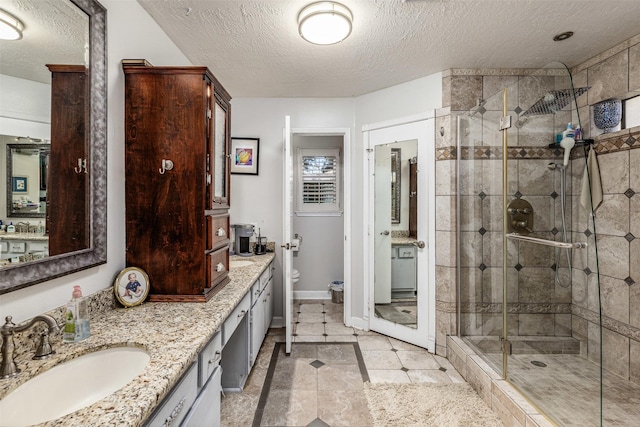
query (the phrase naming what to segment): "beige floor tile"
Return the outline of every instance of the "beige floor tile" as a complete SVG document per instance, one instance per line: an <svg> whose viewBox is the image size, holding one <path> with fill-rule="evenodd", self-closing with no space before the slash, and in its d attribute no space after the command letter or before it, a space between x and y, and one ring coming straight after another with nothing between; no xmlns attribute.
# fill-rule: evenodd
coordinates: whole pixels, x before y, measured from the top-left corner
<svg viewBox="0 0 640 427"><path fill-rule="evenodd" d="M325 332L324 325L321 323L299 323L294 325L294 334L303 336L306 335L308 336L311 335L320 335L322 336Z"/></svg>
<svg viewBox="0 0 640 427"><path fill-rule="evenodd" d="M372 422L368 408L367 401L363 393L354 393L353 391L333 390L318 390L318 417L330 426L371 426ZM362 389L362 382L359 387Z"/></svg>
<svg viewBox="0 0 640 427"><path fill-rule="evenodd" d="M260 395L245 393L230 393L222 396L221 407L221 427L230 427L249 426L252 424Z"/></svg>
<svg viewBox="0 0 640 427"><path fill-rule="evenodd" d="M342 313L343 312L336 312L334 313L328 312L324 314L324 318L326 322L331 323L335 323L344 324L344 317Z"/></svg>
<svg viewBox="0 0 640 427"><path fill-rule="evenodd" d="M402 364L396 355L394 351L376 350L363 350L361 351L367 370L377 370L381 369L385 370L400 369L402 368Z"/></svg>
<svg viewBox="0 0 640 427"><path fill-rule="evenodd" d="M315 304L304 303L300 304L299 309L300 313L321 313L325 310L322 304Z"/></svg>
<svg viewBox="0 0 640 427"><path fill-rule="evenodd" d="M330 391L345 390L361 391L363 387L363 381L358 365L326 365L318 368L318 390L328 390Z"/></svg>
<svg viewBox="0 0 640 427"><path fill-rule="evenodd" d="M325 320L325 316L323 313L319 312L303 312L298 315L297 321L299 322L316 323L321 323Z"/></svg>
<svg viewBox="0 0 640 427"><path fill-rule="evenodd" d="M437 369L423 370L416 370L412 369L406 372L413 383L438 383L443 384L448 383L452 383L452 381L446 372L441 371Z"/></svg>
<svg viewBox="0 0 640 427"><path fill-rule="evenodd" d="M280 357L273 376L270 390L317 390L318 384L318 370L310 364L315 359L310 359L286 357Z"/></svg>
<svg viewBox="0 0 640 427"><path fill-rule="evenodd" d="M328 336L339 335L354 335L354 329L350 327L347 327L340 323L327 323L323 326L325 326L325 332Z"/></svg>
<svg viewBox="0 0 640 427"><path fill-rule="evenodd" d="M331 344L318 346L317 351L317 358L327 364L340 364L342 365L346 364L357 365L358 361L356 355L355 349L353 345Z"/></svg>
<svg viewBox="0 0 640 427"><path fill-rule="evenodd" d="M321 335L312 335L310 336L297 336L293 337L293 342L298 343L306 343L321 342L325 342L327 338Z"/></svg>
<svg viewBox="0 0 640 427"><path fill-rule="evenodd" d="M367 369L371 384L372 383L411 383L411 380L407 374L407 373L401 370L383 370Z"/></svg>
<svg viewBox="0 0 640 427"><path fill-rule="evenodd" d="M262 418L261 426L306 426L317 418L317 405L318 399L316 390L311 391L307 390L272 390L269 394Z"/></svg>
<svg viewBox="0 0 640 427"><path fill-rule="evenodd" d="M407 350L420 351L424 351L424 349L409 343L393 338L390 337L388 338L393 348L399 350Z"/></svg>
<svg viewBox="0 0 640 427"><path fill-rule="evenodd" d="M397 357L399 358L403 366L404 367L410 369L438 369L441 367L431 354L424 350L418 351L403 351L401 350L396 352Z"/></svg>
<svg viewBox="0 0 640 427"><path fill-rule="evenodd" d="M383 336L375 335L367 335L365 336L358 336L358 342L361 350L391 350L392 346L388 338Z"/></svg>
<svg viewBox="0 0 640 427"><path fill-rule="evenodd" d="M333 336L327 336L325 341L328 342L357 342L357 337L353 335L335 335Z"/></svg>

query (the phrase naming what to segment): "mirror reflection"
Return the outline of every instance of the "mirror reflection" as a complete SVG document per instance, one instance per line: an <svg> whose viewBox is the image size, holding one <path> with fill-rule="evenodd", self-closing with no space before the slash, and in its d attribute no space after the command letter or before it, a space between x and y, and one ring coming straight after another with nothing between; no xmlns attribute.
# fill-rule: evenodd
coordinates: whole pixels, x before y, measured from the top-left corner
<svg viewBox="0 0 640 427"><path fill-rule="evenodd" d="M15 41L0 40L0 154L0 175L7 177L0 187L0 267L17 267L50 255L64 255L91 247L86 214L91 195L88 190L86 176L80 184L67 182L70 175L66 170L73 169L79 159L86 164L89 157L89 109L86 101L89 97L88 72L91 45L90 41L89 14L80 8L94 8L93 3L82 0L77 4L68 0L41 0L26 8L22 0L6 0L1 7L20 19L25 25L23 38ZM51 157L52 150L58 153L73 152L74 159L60 161L62 153ZM49 230L52 213L60 226ZM70 213L71 210L80 211L79 215ZM72 204L69 191L74 191ZM49 232L62 237L52 238ZM55 243L53 248L49 247L50 240ZM72 225L67 219L72 215Z"/></svg>
<svg viewBox="0 0 640 427"><path fill-rule="evenodd" d="M417 140L410 140L375 146L375 211L374 215L375 251L375 273L374 284L375 316L396 323L413 328L417 327L417 193ZM409 185L400 186L401 182Z"/></svg>

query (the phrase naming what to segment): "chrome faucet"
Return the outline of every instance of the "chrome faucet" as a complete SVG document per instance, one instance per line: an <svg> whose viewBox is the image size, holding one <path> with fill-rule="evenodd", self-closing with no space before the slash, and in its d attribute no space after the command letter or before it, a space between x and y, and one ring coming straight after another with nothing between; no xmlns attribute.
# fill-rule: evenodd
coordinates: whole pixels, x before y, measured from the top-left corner
<svg viewBox="0 0 640 427"><path fill-rule="evenodd" d="M15 345L13 337L14 333L26 331L39 321L45 322L48 326L48 330L41 335L41 339L35 354L34 359L41 359L55 353L51 347L49 341L48 334L54 333L59 329L57 323L53 317L45 314L36 316L28 322L20 325L17 325L12 322L12 316L7 316L5 324L0 329L0 333L2 337L2 348L1 346L2 361L0 365L0 378L4 379L15 376L20 372L14 360L14 355Z"/></svg>

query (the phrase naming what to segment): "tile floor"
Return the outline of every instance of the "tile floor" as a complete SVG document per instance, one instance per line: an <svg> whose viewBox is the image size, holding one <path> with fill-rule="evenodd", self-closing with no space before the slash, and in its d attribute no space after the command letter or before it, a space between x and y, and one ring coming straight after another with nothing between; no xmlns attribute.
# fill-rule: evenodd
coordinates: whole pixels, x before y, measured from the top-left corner
<svg viewBox="0 0 640 427"><path fill-rule="evenodd" d="M569 354L526 354L509 356L509 375L513 384L528 394L550 416L561 425L569 427L600 427L600 416L602 410L602 421L604 426L640 426L640 387L613 374L604 372L602 384L603 400L601 410L600 401L600 370L598 365L579 355ZM490 355L492 363L501 363L501 355Z"/></svg>
<svg viewBox="0 0 640 427"><path fill-rule="evenodd" d="M316 346L294 346L299 357L281 359L289 365L289 369L274 370L269 380L276 399L286 399L289 406L297 406L300 411L290 411L286 414L274 412L270 409L269 402L260 402L261 392L267 378L272 356L278 342L284 342L284 329L270 329L242 393L227 394L223 398L221 408L221 421L223 426L235 426L267 425L288 426L367 425L364 417L369 416L361 383L365 377L358 378L358 388L353 381L356 369L351 352L341 355L347 359L339 359L337 364L352 365L348 367L342 366L344 375L333 375L327 371L326 375L309 364L317 358L325 363L335 357L325 357L338 351L337 346L320 347ZM293 305L294 343L358 343L357 347L341 345L342 350L359 348L367 376L372 383L383 382L404 383L419 382L456 383L465 381L446 358L431 354L421 348L372 332L367 332L343 326L343 304L333 304L329 299L328 300L297 301ZM342 396L348 395L359 402L343 413L353 418L338 418L327 413L325 402L341 403L334 397L342 386ZM307 413L301 416L305 407L315 413L315 418ZM355 407L365 411L352 411ZM341 411L329 411L335 415ZM303 353L315 351L312 355Z"/></svg>

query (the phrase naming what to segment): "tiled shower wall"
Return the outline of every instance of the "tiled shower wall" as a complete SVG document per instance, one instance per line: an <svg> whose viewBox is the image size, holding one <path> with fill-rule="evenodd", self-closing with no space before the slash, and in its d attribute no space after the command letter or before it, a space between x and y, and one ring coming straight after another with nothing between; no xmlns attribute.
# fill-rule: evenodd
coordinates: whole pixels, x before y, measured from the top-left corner
<svg viewBox="0 0 640 427"><path fill-rule="evenodd" d="M484 236L495 231L483 225L501 220L501 209L489 202L495 194L483 190L500 184L500 172L497 168L501 154L490 149L500 146L499 136L484 136L479 144L488 147L490 151L456 153L457 113L469 111L479 100L490 97L503 87L514 86L523 70L449 70L443 74L443 108L436 114L436 238L437 242L436 267L437 352L444 355L447 335L456 335L458 303L464 311L470 294L456 295L456 227L457 155L483 157L480 177L473 177L461 170L462 182L462 187L480 191L474 194L461 194L462 209L478 213L467 218L461 217L461 231L479 233L468 241L477 243L463 248L461 268L476 268L467 287L475 297L480 292L480 318L460 327L468 333L491 333L501 328L496 301L501 301L502 296L482 282L502 281L496 260L502 260L501 248L484 245ZM640 383L640 226L640 150L635 149L640 143L640 129L635 128L596 138L595 148L599 158L605 200L596 212L603 318L604 365L607 369ZM599 359L598 345L588 345L588 340L599 340L597 275L588 273L597 269L586 261L588 252L574 255L574 284L572 293L555 285L550 290L549 311L513 314L510 333L571 335L583 341L583 352L595 361ZM572 69L575 87L590 86L590 91L578 98L580 117L587 137L595 134L590 125L589 106L612 96L626 97L640 89L640 35ZM561 152L545 149L549 135L519 133L518 137L512 136L510 144L526 148L521 153L527 160L519 163L516 177L524 181L511 183L509 189L516 188L534 204L546 203L542 196L551 201L547 213L539 206L535 229L552 234L558 218L557 198L548 197L550 187L540 188L540 182L548 182L546 163L559 160ZM593 240L592 235L583 235L588 226L587 217L578 204L584 161L575 149L568 186L574 190L568 208L574 241ZM538 283L537 275L554 275L548 264L548 254L532 258L534 265L522 265L518 274L530 275L533 283ZM489 123L497 107L488 103L483 106ZM520 253L512 246L509 250L509 260L518 260ZM572 118L555 118L554 128ZM510 93L510 100L524 103L517 93ZM554 176L551 190L557 192L558 178ZM484 135L484 129L470 133ZM541 115L537 120L549 120Z"/></svg>

